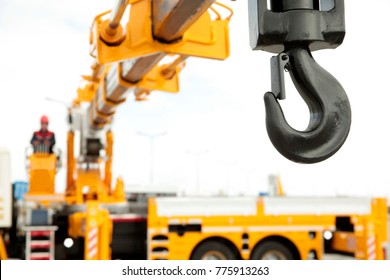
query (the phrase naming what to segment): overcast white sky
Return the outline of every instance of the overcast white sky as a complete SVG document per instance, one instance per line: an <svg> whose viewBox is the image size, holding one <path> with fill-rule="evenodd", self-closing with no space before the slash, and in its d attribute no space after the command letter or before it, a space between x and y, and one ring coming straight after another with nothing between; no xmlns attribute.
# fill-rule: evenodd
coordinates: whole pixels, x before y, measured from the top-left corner
<svg viewBox="0 0 390 280"><path fill-rule="evenodd" d="M128 102L119 108L113 128L115 133L115 174L123 176L127 185L146 185L149 179L149 144L147 139L137 135L137 131L152 133L167 131L167 135L156 140L155 152L155 182L159 185L178 187L189 192L195 192L195 159L185 151L209 150L201 159L201 193L215 193L221 190L231 193L255 193L268 190L267 176L280 173L286 192L291 195L385 195L390 197L389 160L390 153L389 112L390 97L388 88L390 57L387 53L390 1L382 0L362 1L346 1L346 20L347 34L343 43L338 49L314 52L315 59L341 82L349 96L352 108L353 120L349 138L337 154L324 162L312 165L296 164L285 159L273 148L266 133L263 94L271 88L269 60L272 54L260 51L252 52L249 46L247 10L247 1L240 0L234 2L226 1L236 12L231 21L231 57L224 62L191 58L181 75L181 92L175 95L154 91L149 102L135 103L130 96ZM56 133L58 146L66 150L66 107L44 100L49 97L69 102L74 98L81 74L88 74L91 60L88 56L89 27L95 15L112 7L114 0L0 0L0 112L1 130L0 145L11 149L13 180L25 180L24 153L33 131L38 129L40 116L45 113L51 118L50 128ZM308 122L308 109L287 77L287 98L282 104L287 119L296 129L304 129ZM57 179L58 191L64 188L65 176L62 170ZM226 164L232 163L227 177Z"/></svg>

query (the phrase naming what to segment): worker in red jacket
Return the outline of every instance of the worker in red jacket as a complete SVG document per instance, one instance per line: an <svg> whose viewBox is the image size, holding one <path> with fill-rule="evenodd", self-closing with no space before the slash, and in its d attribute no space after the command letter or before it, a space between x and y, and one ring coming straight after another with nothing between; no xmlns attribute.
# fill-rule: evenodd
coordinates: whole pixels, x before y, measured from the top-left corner
<svg viewBox="0 0 390 280"><path fill-rule="evenodd" d="M48 128L49 120L47 116L42 116L40 120L41 124L41 129L38 131L34 132L31 142L34 148L34 152L51 153L53 153L53 147L55 144L55 134L52 132L48 130Z"/></svg>

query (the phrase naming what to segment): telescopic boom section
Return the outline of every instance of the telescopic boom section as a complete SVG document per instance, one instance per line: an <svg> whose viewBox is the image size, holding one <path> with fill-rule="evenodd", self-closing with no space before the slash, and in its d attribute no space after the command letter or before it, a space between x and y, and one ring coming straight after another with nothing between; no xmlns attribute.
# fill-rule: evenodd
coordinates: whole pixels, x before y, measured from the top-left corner
<svg viewBox="0 0 390 280"><path fill-rule="evenodd" d="M109 26L112 30L114 30L118 28L120 24L120 22L122 18L126 8L126 6L128 2L127 0L118 0L116 4L110 15Z"/></svg>
<svg viewBox="0 0 390 280"><path fill-rule="evenodd" d="M154 37L165 42L170 43L181 38L184 33L216 0L153 0L153 31Z"/></svg>
<svg viewBox="0 0 390 280"><path fill-rule="evenodd" d="M153 11L153 34L156 39L166 43L174 42L182 37L185 31L216 1L214 0L155 0L152 7ZM132 67L127 74L129 81L133 83L137 82L143 78L165 55L163 52L148 56L136 59Z"/></svg>
<svg viewBox="0 0 390 280"><path fill-rule="evenodd" d="M116 111L116 107L126 99L127 95L131 92L136 93L140 88L124 86L118 80L119 77L127 83L134 84L143 79L147 73L154 68L167 53L160 52L146 56L124 61L113 65L104 78L105 82L101 83L91 104L89 110L90 125L92 130L101 130L108 123ZM216 0L152 0L152 15L153 37L160 42L168 43L173 43L180 39L188 28L205 13ZM118 0L110 15L110 19L105 31L108 34L116 34L116 32L123 32L120 23L122 17L126 8L128 1L124 0ZM181 61L185 60L186 56L182 56Z"/></svg>

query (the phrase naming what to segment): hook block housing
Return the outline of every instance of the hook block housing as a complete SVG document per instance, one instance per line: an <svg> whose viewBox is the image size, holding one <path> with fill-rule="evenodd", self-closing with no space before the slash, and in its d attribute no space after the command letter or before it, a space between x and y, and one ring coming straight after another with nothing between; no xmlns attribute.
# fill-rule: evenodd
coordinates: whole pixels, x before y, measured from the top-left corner
<svg viewBox="0 0 390 280"><path fill-rule="evenodd" d="M337 48L343 41L345 33L344 0L270 0L270 7L267 7L267 0L248 0L249 14L250 45L253 50L261 50L273 53L279 53L284 51L286 45L303 45L308 46L311 51Z"/></svg>

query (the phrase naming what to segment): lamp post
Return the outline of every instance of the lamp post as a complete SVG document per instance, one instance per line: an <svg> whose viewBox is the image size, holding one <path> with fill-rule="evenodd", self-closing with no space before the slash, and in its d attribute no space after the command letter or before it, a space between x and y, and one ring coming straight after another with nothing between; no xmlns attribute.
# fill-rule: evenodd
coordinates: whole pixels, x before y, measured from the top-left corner
<svg viewBox="0 0 390 280"><path fill-rule="evenodd" d="M230 189L230 183L231 167L236 164L237 164L237 161L231 161L229 162L222 162L221 164L225 166L226 170L226 193L228 193Z"/></svg>
<svg viewBox="0 0 390 280"><path fill-rule="evenodd" d="M136 133L141 136L147 137L150 141L150 185L152 186L154 183L154 142L156 138L163 136L167 134L167 132L163 132L155 134L151 134L139 131Z"/></svg>
<svg viewBox="0 0 390 280"><path fill-rule="evenodd" d="M200 184L200 156L204 155L204 154L208 153L208 150L205 150L201 151L187 151L187 153L192 155L195 156L196 163L195 167L196 181L196 191L199 192Z"/></svg>
<svg viewBox="0 0 390 280"><path fill-rule="evenodd" d="M257 170L253 168L244 168L241 170L245 173L246 177L245 180L246 178L246 188L249 193L250 191L250 186L251 178L251 174Z"/></svg>

